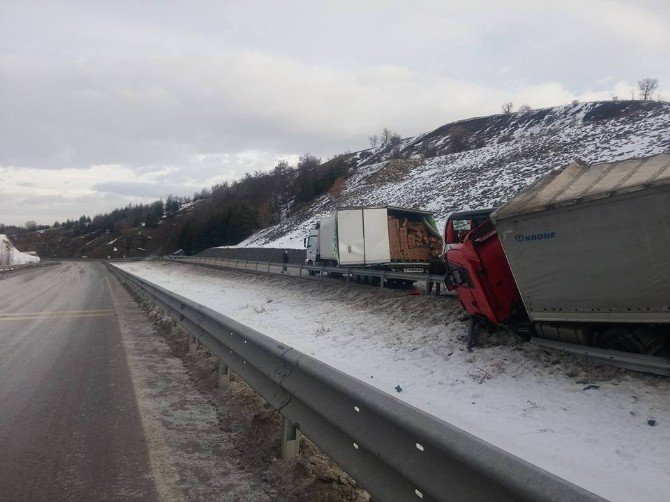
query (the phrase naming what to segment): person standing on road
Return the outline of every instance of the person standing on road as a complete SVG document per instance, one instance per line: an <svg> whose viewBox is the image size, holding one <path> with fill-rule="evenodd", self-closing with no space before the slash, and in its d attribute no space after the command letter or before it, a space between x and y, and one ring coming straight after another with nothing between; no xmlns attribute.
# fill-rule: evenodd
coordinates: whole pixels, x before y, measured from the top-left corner
<svg viewBox="0 0 670 502"><path fill-rule="evenodd" d="M282 255L283 267L282 274L288 273L287 272L287 266L289 259L289 251L285 249Z"/></svg>
<svg viewBox="0 0 670 502"><path fill-rule="evenodd" d="M434 260L430 262L428 272L432 275L444 275L446 272L446 263L442 260ZM440 295L441 283L439 282L435 282L429 281L427 291L430 294L432 291L434 285L435 285L436 295Z"/></svg>

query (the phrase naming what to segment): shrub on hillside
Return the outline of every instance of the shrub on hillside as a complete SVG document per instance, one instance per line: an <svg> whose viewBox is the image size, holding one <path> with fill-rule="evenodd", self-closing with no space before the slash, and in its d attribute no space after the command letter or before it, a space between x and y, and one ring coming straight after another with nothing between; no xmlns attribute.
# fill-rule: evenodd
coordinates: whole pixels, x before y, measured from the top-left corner
<svg viewBox="0 0 670 502"><path fill-rule="evenodd" d="M329 190L338 178L344 178L349 174L350 162L346 155L340 155L322 165L307 165L299 166L295 184L295 195L294 202L296 206L310 201Z"/></svg>
<svg viewBox="0 0 670 502"><path fill-rule="evenodd" d="M449 147L450 153L457 153L469 150L472 148L471 139L470 133L465 128L461 127L456 127L452 129L450 136L450 145Z"/></svg>

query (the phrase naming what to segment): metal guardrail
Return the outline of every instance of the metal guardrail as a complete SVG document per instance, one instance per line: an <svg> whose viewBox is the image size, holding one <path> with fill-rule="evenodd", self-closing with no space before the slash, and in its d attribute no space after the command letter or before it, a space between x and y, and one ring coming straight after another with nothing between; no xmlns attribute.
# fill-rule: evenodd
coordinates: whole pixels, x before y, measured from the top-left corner
<svg viewBox="0 0 670 502"><path fill-rule="evenodd" d="M666 357L661 357L606 349L582 345L566 343L561 341L532 337L531 342L539 346L563 351L572 354L581 355L600 363L645 373L650 373L665 376L670 376L670 359Z"/></svg>
<svg viewBox="0 0 670 502"><path fill-rule="evenodd" d="M600 497L523 460L292 348L210 309L109 264L123 279L146 294L162 309L169 314L248 384L364 487L376 499L384 501L462 501L602 501Z"/></svg>
<svg viewBox="0 0 670 502"><path fill-rule="evenodd" d="M145 261L157 258L143 257L130 257L126 258L52 258L61 262L124 262L128 262Z"/></svg>
<svg viewBox="0 0 670 502"><path fill-rule="evenodd" d="M27 263L29 264L9 265L4 265L0 266L0 273L8 272L10 271L23 269L37 267L41 266L41 264L39 263Z"/></svg>
<svg viewBox="0 0 670 502"><path fill-rule="evenodd" d="M443 284L446 276L433 274L400 272L354 267L329 267L321 265L303 265L233 259L210 257L184 256L164 256L152 258L158 260L178 261L188 263L215 266L223 268L231 268L255 272L261 272L269 274L278 274L282 272L273 272L273 268L281 270L285 267L289 270L297 271L298 278L310 273L319 274L322 278L326 274L343 276L346 280L347 284L357 276L364 278L382 288L386 286L386 280L395 280L413 282L425 282L427 292L429 282Z"/></svg>

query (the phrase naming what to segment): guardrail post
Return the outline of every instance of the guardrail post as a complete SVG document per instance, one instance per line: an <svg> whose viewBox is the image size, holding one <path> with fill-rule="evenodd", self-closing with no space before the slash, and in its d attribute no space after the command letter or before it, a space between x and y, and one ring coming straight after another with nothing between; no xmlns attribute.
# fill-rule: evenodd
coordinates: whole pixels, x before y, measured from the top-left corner
<svg viewBox="0 0 670 502"><path fill-rule="evenodd" d="M258 271L258 267L259 263L257 260L255 263L255 271Z"/></svg>
<svg viewBox="0 0 670 502"><path fill-rule="evenodd" d="M189 345L188 350L189 354L193 354L197 352L197 339L193 335L189 335Z"/></svg>
<svg viewBox="0 0 670 502"><path fill-rule="evenodd" d="M303 267L303 265L300 265L299 270L299 277L302 277Z"/></svg>
<svg viewBox="0 0 670 502"><path fill-rule="evenodd" d="M351 270L348 266L346 276L346 284L349 284L350 280Z"/></svg>
<svg viewBox="0 0 670 502"><path fill-rule="evenodd" d="M325 265L326 264L322 264L320 274L320 279L323 279L325 272L324 273Z"/></svg>
<svg viewBox="0 0 670 502"><path fill-rule="evenodd" d="M284 417L282 417L282 426L281 449L281 458L285 460L295 461L299 455L299 450L301 434L294 424Z"/></svg>
<svg viewBox="0 0 670 502"><path fill-rule="evenodd" d="M222 388L227 388L230 382L230 369L223 361L219 360L218 374L218 378L217 383L219 388L224 389Z"/></svg>
<svg viewBox="0 0 670 502"><path fill-rule="evenodd" d="M381 271L380 280L380 288L384 289L385 275L384 270Z"/></svg>
<svg viewBox="0 0 670 502"><path fill-rule="evenodd" d="M427 274L425 285L425 294L429 294L431 288L430 287L431 282L430 281L430 274Z"/></svg>

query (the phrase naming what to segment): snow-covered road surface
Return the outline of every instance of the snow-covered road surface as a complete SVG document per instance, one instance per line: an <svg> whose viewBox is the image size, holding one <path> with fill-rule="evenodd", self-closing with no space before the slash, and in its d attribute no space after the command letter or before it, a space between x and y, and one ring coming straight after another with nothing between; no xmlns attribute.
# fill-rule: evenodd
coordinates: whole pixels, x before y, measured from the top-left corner
<svg viewBox="0 0 670 502"><path fill-rule="evenodd" d="M218 311L368 383L539 466L611 500L667 500L670 483L670 380L596 365L568 355L544 349L503 336L470 354L465 349L466 324L457 320L461 307L453 297L416 297L400 291L345 286L336 284L217 270L169 262L140 262L116 264L121 268Z"/></svg>

